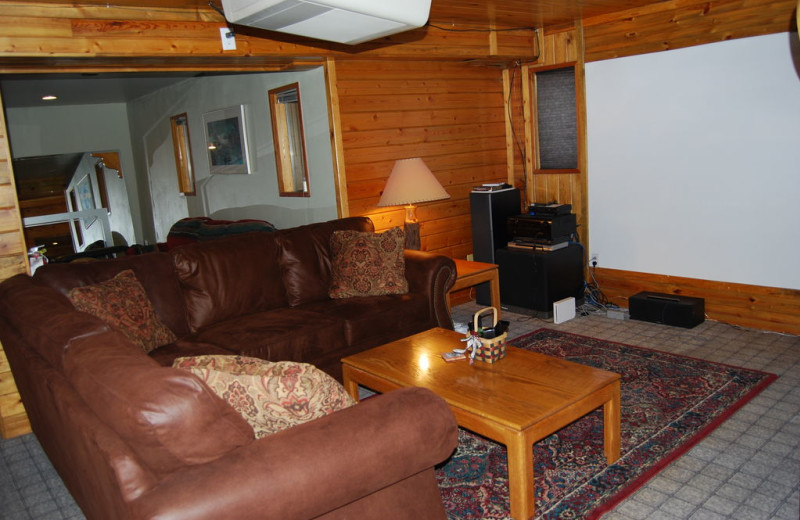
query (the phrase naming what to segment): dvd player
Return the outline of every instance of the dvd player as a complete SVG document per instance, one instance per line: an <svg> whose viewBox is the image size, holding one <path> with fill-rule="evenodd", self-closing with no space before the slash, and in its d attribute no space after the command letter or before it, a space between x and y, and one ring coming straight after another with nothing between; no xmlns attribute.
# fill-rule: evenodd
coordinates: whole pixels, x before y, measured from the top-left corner
<svg viewBox="0 0 800 520"><path fill-rule="evenodd" d="M533 216L554 216L565 215L571 213L571 204L547 203L534 203L529 205L528 215Z"/></svg>
<svg viewBox="0 0 800 520"><path fill-rule="evenodd" d="M521 215L509 218L507 222L507 227L508 235L514 240L534 241L542 243L551 243L562 242L568 240L569 236L576 232L576 218L574 214L569 214L557 216L544 217L525 215Z"/></svg>

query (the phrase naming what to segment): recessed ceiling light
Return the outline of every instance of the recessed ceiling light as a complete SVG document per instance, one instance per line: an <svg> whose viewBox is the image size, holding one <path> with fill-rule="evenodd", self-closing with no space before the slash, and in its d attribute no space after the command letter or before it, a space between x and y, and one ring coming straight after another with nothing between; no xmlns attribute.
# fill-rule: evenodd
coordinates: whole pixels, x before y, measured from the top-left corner
<svg viewBox="0 0 800 520"><path fill-rule="evenodd" d="M53 95L46 95L41 98L44 101L53 101L58 99L57 96Z"/></svg>

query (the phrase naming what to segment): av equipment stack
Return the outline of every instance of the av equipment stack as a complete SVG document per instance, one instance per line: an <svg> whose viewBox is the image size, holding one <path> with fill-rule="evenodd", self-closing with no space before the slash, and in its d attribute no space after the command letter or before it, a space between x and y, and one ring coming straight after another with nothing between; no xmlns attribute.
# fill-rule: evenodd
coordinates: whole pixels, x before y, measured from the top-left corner
<svg viewBox="0 0 800 520"><path fill-rule="evenodd" d="M569 204L531 204L526 214L511 216L507 222L507 234L509 239L505 246L496 250L495 255L499 270L501 301L503 306L511 310L544 318L553 317L553 304L567 298L574 298L578 305L583 302L584 283L583 274L584 251L580 245L570 241L576 232L576 219Z"/></svg>
<svg viewBox="0 0 800 520"><path fill-rule="evenodd" d="M529 213L508 218L508 233L510 240L506 246L510 249L514 249L552 251L566 247L577 228L576 217L571 212L571 204L534 204L529 207Z"/></svg>
<svg viewBox="0 0 800 520"><path fill-rule="evenodd" d="M506 247L509 240L507 224L509 217L520 214L521 202L519 189L514 188L507 184L487 184L473 188L470 194L470 199L474 261L496 264L495 253L497 249ZM487 306L491 304L491 294L489 284L485 283L476 286L476 303Z"/></svg>

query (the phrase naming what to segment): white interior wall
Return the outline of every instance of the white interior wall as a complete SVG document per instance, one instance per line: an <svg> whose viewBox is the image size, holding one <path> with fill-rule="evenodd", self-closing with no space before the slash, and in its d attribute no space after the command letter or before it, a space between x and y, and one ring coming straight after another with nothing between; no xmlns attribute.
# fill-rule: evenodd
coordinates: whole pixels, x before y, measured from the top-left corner
<svg viewBox="0 0 800 520"><path fill-rule="evenodd" d="M800 231L800 52L796 33L782 33L586 64L588 137L590 252L598 254L600 267L756 285L800 289Z"/></svg>
<svg viewBox="0 0 800 520"><path fill-rule="evenodd" d="M136 158L149 177L149 193L140 194L143 200L149 200L153 208L155 241L164 241L171 225L181 217L207 215L219 218L262 218L281 228L336 218L337 214L327 103L323 68L307 71L192 78L138 99L128 105ZM311 197L279 197L267 90L295 82L299 83L306 143ZM210 175L202 117L205 112L245 104L250 152L253 157L253 170L251 174ZM187 113L197 191L197 196L183 196L178 191L169 121L170 116ZM148 183L141 182L142 189L147 189Z"/></svg>
<svg viewBox="0 0 800 520"><path fill-rule="evenodd" d="M141 242L141 219L138 211L131 212L130 208L138 208L137 180L131 146L126 107L125 103L109 104L17 108L6 108L6 117L10 147L14 158L75 153L114 151L119 153L123 178L119 179L116 175L106 175L107 187L112 204L111 211L112 228L123 236L129 244ZM120 194L126 192L129 202Z"/></svg>

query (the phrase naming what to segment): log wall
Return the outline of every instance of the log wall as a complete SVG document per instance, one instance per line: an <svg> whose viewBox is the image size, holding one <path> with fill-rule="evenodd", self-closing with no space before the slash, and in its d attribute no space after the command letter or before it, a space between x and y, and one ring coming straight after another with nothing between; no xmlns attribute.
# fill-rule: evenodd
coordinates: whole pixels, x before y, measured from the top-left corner
<svg viewBox="0 0 800 520"><path fill-rule="evenodd" d="M472 252L469 196L472 186L487 182L503 182L507 181L506 126L502 73L499 69L444 62L341 61L337 63L336 70L347 196L350 215L369 215L379 230L403 225L404 215L403 207L378 208L377 202L396 159L421 157L450 195L450 199L419 204L417 212L420 220L422 249L461 258Z"/></svg>
<svg viewBox="0 0 800 520"><path fill-rule="evenodd" d="M28 273L28 265L17 197L6 130L4 113L0 110L0 281L20 273ZM4 439L30 431L30 427L5 354L0 343L0 434Z"/></svg>

